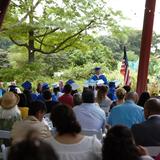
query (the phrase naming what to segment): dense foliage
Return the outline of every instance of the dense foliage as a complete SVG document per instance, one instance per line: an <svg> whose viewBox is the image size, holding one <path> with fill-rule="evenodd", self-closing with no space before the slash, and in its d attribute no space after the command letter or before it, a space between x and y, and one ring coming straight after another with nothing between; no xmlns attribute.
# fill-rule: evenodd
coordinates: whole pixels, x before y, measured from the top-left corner
<svg viewBox="0 0 160 160"><path fill-rule="evenodd" d="M8 12L0 33L0 61L1 65L0 70L0 80L9 81L16 80L21 83L26 80L30 80L36 83L40 81L52 83L61 79L66 80L71 78L81 83L90 77L93 73L93 68L96 66L102 66L102 72L106 74L109 80L119 79L123 83L123 78L119 72L123 55L123 47L126 46L128 58L133 64L138 62L138 58L140 50L141 31L126 27L120 27L117 22L123 18L122 13L118 11L114 11L108 7L106 2L103 0L62 0L58 1L48 0L11 0L11 4L8 10ZM160 41L160 35L154 33L152 47L152 54L149 69L150 76L157 77L160 73L159 61ZM136 86L137 67L133 68L131 66L132 86Z"/></svg>

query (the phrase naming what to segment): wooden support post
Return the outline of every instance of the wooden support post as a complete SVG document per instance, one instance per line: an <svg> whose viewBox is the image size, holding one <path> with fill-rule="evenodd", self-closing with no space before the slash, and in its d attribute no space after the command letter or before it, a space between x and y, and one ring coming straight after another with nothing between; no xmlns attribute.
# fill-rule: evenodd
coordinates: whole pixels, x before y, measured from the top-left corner
<svg viewBox="0 0 160 160"><path fill-rule="evenodd" d="M154 14L155 10L156 0L146 0L146 3L144 17L143 29L142 36L141 45L140 56L139 65L137 81L137 92L139 95L144 91L146 91L147 85L148 71L149 63L150 53L152 38L153 26L154 18Z"/></svg>

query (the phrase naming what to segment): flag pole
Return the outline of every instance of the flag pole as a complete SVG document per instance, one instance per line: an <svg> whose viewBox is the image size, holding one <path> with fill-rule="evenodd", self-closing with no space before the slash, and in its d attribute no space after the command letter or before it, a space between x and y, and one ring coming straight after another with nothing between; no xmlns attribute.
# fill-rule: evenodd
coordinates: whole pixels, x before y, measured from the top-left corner
<svg viewBox="0 0 160 160"><path fill-rule="evenodd" d="M121 67L120 72L124 77L124 85L126 85L130 86L131 85L130 72L128 63L128 59L125 45L124 47L124 51L123 49L124 53L124 54Z"/></svg>

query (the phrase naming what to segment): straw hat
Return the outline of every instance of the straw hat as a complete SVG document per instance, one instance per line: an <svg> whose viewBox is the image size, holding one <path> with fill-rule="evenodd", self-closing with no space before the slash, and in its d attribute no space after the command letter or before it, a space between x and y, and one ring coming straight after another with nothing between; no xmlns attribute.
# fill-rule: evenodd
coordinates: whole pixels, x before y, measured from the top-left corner
<svg viewBox="0 0 160 160"><path fill-rule="evenodd" d="M18 95L17 95L12 92L6 92L3 96L2 98L1 96L0 104L2 108L6 109L10 109L17 105L20 99Z"/></svg>

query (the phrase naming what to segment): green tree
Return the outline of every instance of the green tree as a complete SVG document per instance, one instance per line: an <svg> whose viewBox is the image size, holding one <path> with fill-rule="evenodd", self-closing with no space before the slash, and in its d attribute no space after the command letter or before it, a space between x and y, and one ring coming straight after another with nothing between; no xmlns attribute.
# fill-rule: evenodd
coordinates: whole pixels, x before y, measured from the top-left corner
<svg viewBox="0 0 160 160"><path fill-rule="evenodd" d="M46 0L12 0L10 7L8 11L8 14L2 29L2 34L6 35L10 38L12 42L18 46L26 48L28 53L28 59L29 63L33 62L35 58L35 53L39 52L43 54L51 54L60 52L74 46L78 46L81 42L82 37L86 35L86 30L93 30L93 28L102 27L107 26L109 30L109 28L113 28L116 24L113 16L119 16L121 12L115 12L109 8L107 8L104 0L64 0L60 1Z"/></svg>
<svg viewBox="0 0 160 160"><path fill-rule="evenodd" d="M6 50L12 45L14 44L8 39L3 37L0 37L0 48Z"/></svg>
<svg viewBox="0 0 160 160"><path fill-rule="evenodd" d="M108 36L100 36L99 39L103 45L104 45L111 49L112 53L113 53L113 57L117 60L121 60L123 56L123 48L125 45L127 49L127 53L131 54L130 58L131 57L132 57L131 60L136 58L137 57L133 58L134 55L133 54L139 55L140 50L141 32L142 31L131 29L133 28L123 27L120 32L113 32L113 34Z"/></svg>
<svg viewBox="0 0 160 160"><path fill-rule="evenodd" d="M8 58L8 54L7 51L0 49L0 69L9 67L10 66Z"/></svg>
<svg viewBox="0 0 160 160"><path fill-rule="evenodd" d="M159 54L160 52L160 35L154 32L153 34L152 43L152 53L155 54Z"/></svg>

